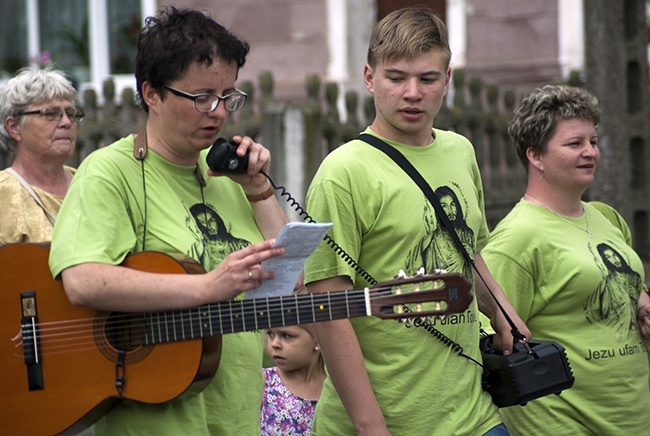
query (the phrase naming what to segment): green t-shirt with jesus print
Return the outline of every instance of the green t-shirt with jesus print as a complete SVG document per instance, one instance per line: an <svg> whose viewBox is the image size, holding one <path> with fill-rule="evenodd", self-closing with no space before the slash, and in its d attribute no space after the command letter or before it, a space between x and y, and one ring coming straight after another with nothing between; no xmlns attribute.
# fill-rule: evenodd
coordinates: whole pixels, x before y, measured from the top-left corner
<svg viewBox="0 0 650 436"><path fill-rule="evenodd" d="M321 165L308 191L307 209L316 221L334 223L329 235L378 282L391 279L401 270L412 276L422 267L429 272L439 268L473 277L472 271L448 234L442 230L432 206L411 178L385 154L363 141L353 140L330 153ZM427 332L425 321L463 347L465 354L480 362L477 299L473 299L469 308L461 313L404 323L372 317L351 319L363 354L370 382L389 429L393 435L481 435L501 422L498 411L481 387L481 368ZM467 251L472 255L485 245L488 237L481 180L473 148L467 139L457 134L435 129L435 139L429 146L415 147L391 142L419 171L434 190ZM355 430L331 382L327 379L315 413L313 433L317 435L354 434ZM306 264L306 283L342 275L350 277L358 289L369 285L352 267L326 244L321 244Z"/></svg>
<svg viewBox="0 0 650 436"><path fill-rule="evenodd" d="M644 271L640 258L628 244L629 231L626 226L616 226L592 204L583 203L585 212L580 218L559 217L549 210L522 200L496 227L482 255L492 273L531 332L534 339L555 341L564 346L575 380L574 386L558 395L551 395L529 402L525 407L517 406L500 410L512 435L555 435L562 434L635 435L646 434L650 426L650 397L648 356L637 326L637 301L641 292L645 292Z"/></svg>
<svg viewBox="0 0 650 436"><path fill-rule="evenodd" d="M54 276L69 266L89 262L119 264L129 255L143 250L179 254L196 259L207 271L215 268L229 253L264 239L255 223L251 208L240 186L226 177L207 177L203 155L199 162L199 169L206 181L206 186L201 189L195 167L173 164L150 150L144 162L144 181L142 163L133 158L134 136L129 136L91 154L81 164L63 204L55 227L50 262ZM94 425L96 434L125 435L157 434L162 435L254 435L260 432L259 415L263 388L262 365L263 345L261 333L247 332L223 335L220 365L215 376L203 392L189 399L153 405L126 400ZM155 390L157 384L164 384L166 380L151 380L151 389ZM173 373L175 362L173 358L166 363ZM129 369L127 365L124 383L129 384Z"/></svg>

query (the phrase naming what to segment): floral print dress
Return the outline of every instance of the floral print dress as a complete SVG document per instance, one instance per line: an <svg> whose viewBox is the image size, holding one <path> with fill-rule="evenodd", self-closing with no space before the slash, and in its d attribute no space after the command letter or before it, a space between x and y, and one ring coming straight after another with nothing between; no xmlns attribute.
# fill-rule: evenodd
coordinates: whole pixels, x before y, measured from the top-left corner
<svg viewBox="0 0 650 436"><path fill-rule="evenodd" d="M261 416L261 436L281 436L310 435L314 411L317 401L304 399L296 396L288 390L282 381L277 371L277 367L264 368L265 384Z"/></svg>

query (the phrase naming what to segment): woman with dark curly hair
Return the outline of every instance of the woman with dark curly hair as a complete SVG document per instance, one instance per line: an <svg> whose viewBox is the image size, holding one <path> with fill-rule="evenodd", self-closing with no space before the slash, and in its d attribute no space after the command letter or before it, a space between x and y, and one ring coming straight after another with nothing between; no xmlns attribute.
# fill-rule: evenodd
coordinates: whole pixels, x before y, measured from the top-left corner
<svg viewBox="0 0 650 436"><path fill-rule="evenodd" d="M53 236L50 267L54 276L61 276L67 296L74 305L117 312L142 312L188 309L207 304L244 298L243 294L260 286L263 281L274 277L273 272L261 269L261 261L284 253L283 248L273 246L273 240L287 221L267 178L260 172L269 170L271 152L248 136L232 136L239 155L249 154L247 174L216 174L209 169L204 158L232 113L242 108L247 96L235 87L239 70L243 65L250 46L201 11L169 7L148 18L139 37L135 68L138 98L147 115L144 129L136 135L130 135L91 153L81 164L62 207ZM200 362L188 362L205 388L193 396L186 392L176 392L184 398L154 404L125 399L95 425L95 434L238 435L259 434L263 382L262 369L262 335L258 332L248 331L224 335L218 371L208 374L198 367ZM121 264L130 254L153 250L192 258L203 265L206 274L171 274L133 270ZM207 211L211 206L219 212L220 227L238 238L235 244L210 244L214 229ZM179 356L160 366L169 372L169 379L179 380L180 361L190 356ZM213 350L200 357L209 361L217 357ZM125 385L128 390L130 368L127 363ZM161 376L151 389L167 383Z"/></svg>

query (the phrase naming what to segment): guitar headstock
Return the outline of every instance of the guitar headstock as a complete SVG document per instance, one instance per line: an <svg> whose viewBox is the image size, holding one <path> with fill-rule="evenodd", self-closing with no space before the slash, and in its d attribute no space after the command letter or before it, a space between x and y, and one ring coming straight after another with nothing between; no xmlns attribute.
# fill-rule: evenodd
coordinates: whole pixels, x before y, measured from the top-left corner
<svg viewBox="0 0 650 436"><path fill-rule="evenodd" d="M471 285L465 277L458 273L436 273L434 274L422 274L412 277L399 277L395 279L378 283L370 289L371 296L370 305L372 315L385 319L398 318L405 318L446 315L452 313L460 313L467 309L472 300ZM373 291L377 291L377 295L372 295ZM403 305L408 305L406 310Z"/></svg>

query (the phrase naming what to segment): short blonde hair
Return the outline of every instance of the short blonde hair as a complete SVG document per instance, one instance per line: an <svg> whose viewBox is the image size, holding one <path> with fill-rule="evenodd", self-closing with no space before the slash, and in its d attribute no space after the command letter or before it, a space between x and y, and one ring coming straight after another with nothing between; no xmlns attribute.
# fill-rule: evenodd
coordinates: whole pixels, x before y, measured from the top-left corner
<svg viewBox="0 0 650 436"><path fill-rule="evenodd" d="M417 56L435 49L440 50L446 57L447 68L451 58L451 53L446 25L432 9L421 7L414 7L400 9L392 12L375 25L371 34L367 56L367 63L374 69L378 63L393 61L400 59L412 59Z"/></svg>

